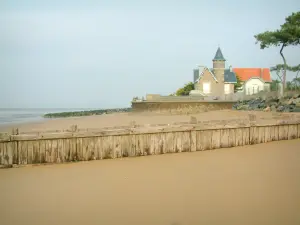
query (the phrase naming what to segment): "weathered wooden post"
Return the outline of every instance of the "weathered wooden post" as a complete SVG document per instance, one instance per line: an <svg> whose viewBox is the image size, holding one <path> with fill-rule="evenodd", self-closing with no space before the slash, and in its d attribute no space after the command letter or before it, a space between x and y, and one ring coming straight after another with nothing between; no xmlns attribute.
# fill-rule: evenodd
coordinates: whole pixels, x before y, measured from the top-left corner
<svg viewBox="0 0 300 225"><path fill-rule="evenodd" d="M12 144L12 163L15 164L20 164L20 152L18 148L19 142L17 141L13 141ZM11 135L19 135L19 129L17 128L13 128L11 131Z"/></svg>
<svg viewBox="0 0 300 225"><path fill-rule="evenodd" d="M19 133L19 129L17 128L13 128L11 132L12 135L18 135Z"/></svg>
<svg viewBox="0 0 300 225"><path fill-rule="evenodd" d="M190 119L190 124L197 124L197 118L193 116L191 116Z"/></svg>
<svg viewBox="0 0 300 225"><path fill-rule="evenodd" d="M256 125L256 115L252 114L248 114L250 127L249 134L249 140L250 144L255 144L257 142L256 137L257 128Z"/></svg>
<svg viewBox="0 0 300 225"><path fill-rule="evenodd" d="M136 121L130 121L130 127L136 128L134 127L138 126L136 125Z"/></svg>
<svg viewBox="0 0 300 225"><path fill-rule="evenodd" d="M77 138L72 138L70 141L70 155L69 160L72 161L78 161L78 149ZM78 126L76 125L72 125L70 128L72 133L76 133L78 130ZM71 135L74 136L74 134Z"/></svg>
<svg viewBox="0 0 300 225"><path fill-rule="evenodd" d="M252 114L248 114L249 118L250 126L252 126L256 125L256 115Z"/></svg>
<svg viewBox="0 0 300 225"><path fill-rule="evenodd" d="M73 132L77 132L78 130L78 126L77 125L73 125L70 127L72 133Z"/></svg>
<svg viewBox="0 0 300 225"><path fill-rule="evenodd" d="M192 129L194 130L189 131L191 132L190 137L191 140L189 141L191 141L190 146L190 151L193 152L197 150L196 147L197 149L197 141L196 130ZM189 123L192 124L197 124L198 122L196 117L192 116L191 115Z"/></svg>

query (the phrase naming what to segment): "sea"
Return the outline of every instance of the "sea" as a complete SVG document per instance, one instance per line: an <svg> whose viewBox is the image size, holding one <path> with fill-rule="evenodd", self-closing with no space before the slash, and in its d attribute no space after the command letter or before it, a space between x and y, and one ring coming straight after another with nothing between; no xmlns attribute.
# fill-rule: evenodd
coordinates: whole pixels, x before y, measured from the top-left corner
<svg viewBox="0 0 300 225"><path fill-rule="evenodd" d="M15 109L9 108L0 108L0 126L5 126L9 125L25 123L30 122L38 122L44 120L48 120L50 119L43 118L43 115L47 113L66 112L77 111L92 110L94 109L80 108L13 108Z"/></svg>

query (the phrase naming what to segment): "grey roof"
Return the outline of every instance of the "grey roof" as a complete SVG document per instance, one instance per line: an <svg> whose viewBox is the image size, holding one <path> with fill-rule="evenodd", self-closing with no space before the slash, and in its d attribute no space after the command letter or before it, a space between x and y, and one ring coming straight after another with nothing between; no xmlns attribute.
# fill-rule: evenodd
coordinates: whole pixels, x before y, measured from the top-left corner
<svg viewBox="0 0 300 225"><path fill-rule="evenodd" d="M233 72L229 70L231 69L225 69L224 74L224 82L227 83L237 83L236 74Z"/></svg>
<svg viewBox="0 0 300 225"><path fill-rule="evenodd" d="M202 76L204 69L206 69L211 73L215 80L217 80L214 73L213 72L213 68L201 67L197 68L199 69L194 69L193 71L194 79L194 83L198 81ZM227 83L237 83L237 81L236 74L232 71L229 70L231 69L225 69L224 72L224 82Z"/></svg>
<svg viewBox="0 0 300 225"><path fill-rule="evenodd" d="M205 70L208 70L215 80L217 81L217 79L213 72L213 70L208 68L204 66L199 66L199 68L198 69L194 69L193 71L194 75L194 83L195 83L200 80Z"/></svg>
<svg viewBox="0 0 300 225"><path fill-rule="evenodd" d="M224 82L227 83L235 83L237 82L236 75L233 71L230 71L230 69L225 69L224 72ZM213 68L209 69L212 71L213 74Z"/></svg>
<svg viewBox="0 0 300 225"><path fill-rule="evenodd" d="M199 69L194 69L193 71L194 73L194 77L193 82L195 83L199 77Z"/></svg>
<svg viewBox="0 0 300 225"><path fill-rule="evenodd" d="M226 61L224 57L220 48L219 46L217 50L217 51L213 60L215 60Z"/></svg>

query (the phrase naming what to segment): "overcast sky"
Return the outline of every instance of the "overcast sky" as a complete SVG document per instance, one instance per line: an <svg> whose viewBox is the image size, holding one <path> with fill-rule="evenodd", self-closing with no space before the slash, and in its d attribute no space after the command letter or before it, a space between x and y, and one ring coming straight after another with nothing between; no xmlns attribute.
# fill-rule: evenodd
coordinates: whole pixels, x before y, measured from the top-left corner
<svg viewBox="0 0 300 225"><path fill-rule="evenodd" d="M129 106L133 96L143 96L148 93L170 94L187 82L192 81L193 75L192 70L199 64L211 67L213 58L219 44L228 63L236 67L269 67L282 62L278 48L260 50L253 36L257 33L278 28L284 22L284 18L293 12L300 11L299 0L288 0L275 2L270 0L253 0L249 1L231 0L223 1L203 0L165 1L161 0L141 1L134 0L118 1L110 0L104 1L48 0L0 0L0 108L15 107L57 107L71 108L76 107L105 108ZM300 64L300 47L285 49L285 54L289 64ZM292 78L293 74L288 74L288 79Z"/></svg>

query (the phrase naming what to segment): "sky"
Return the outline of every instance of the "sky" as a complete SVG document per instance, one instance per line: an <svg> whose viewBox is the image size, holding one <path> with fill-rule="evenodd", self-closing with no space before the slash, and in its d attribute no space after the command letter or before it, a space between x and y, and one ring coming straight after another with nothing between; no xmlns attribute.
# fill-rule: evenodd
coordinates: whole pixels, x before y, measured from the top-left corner
<svg viewBox="0 0 300 225"><path fill-rule="evenodd" d="M166 95L172 93L185 84L193 80L193 69L199 65L212 66L212 59L219 45L229 66L238 67L269 67L283 62L277 47L261 50L255 42L254 34L279 28L280 24L284 23L284 18L292 13L300 10L299 0L272 1L268 0L257 0L245 1L235 0L219 1L209 0L160 1L156 0L148 1L129 0L123 1L109 0L105 1L47 0L0 0L0 108L104 108L127 107L134 96L142 97L148 94L159 94ZM289 47L283 51L290 65L300 64L300 47ZM291 80L295 74L289 73L287 78Z"/></svg>

